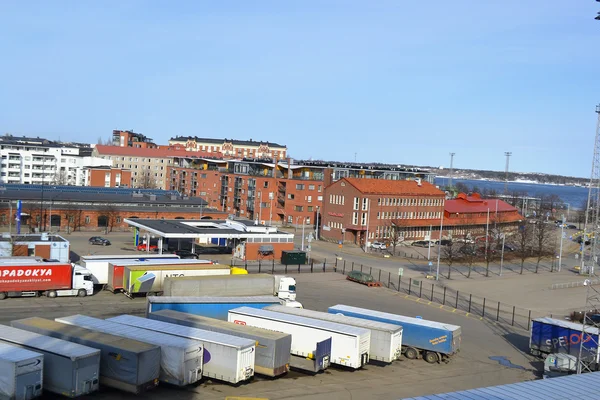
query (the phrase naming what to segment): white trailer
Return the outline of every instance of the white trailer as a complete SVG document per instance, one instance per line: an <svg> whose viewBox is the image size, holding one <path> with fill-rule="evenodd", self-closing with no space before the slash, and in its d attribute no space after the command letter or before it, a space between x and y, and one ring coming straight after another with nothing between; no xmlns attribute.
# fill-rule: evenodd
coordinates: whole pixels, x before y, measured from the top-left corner
<svg viewBox="0 0 600 400"><path fill-rule="evenodd" d="M41 396L43 387L43 355L29 350L17 347L4 343L0 343L0 399L17 400L29 400Z"/></svg>
<svg viewBox="0 0 600 400"><path fill-rule="evenodd" d="M117 316L106 320L151 331L197 340L202 343L204 347L202 376L235 384L248 380L254 375L255 353L256 341L221 333L195 328L129 315Z"/></svg>
<svg viewBox="0 0 600 400"><path fill-rule="evenodd" d="M369 330L336 323L266 310L247 307L240 307L229 311L228 316L229 322L258 327L287 333L292 335L292 344L291 351L293 355L307 356L314 350L315 342L331 338L331 363L355 369L360 368L369 361L370 334Z"/></svg>
<svg viewBox="0 0 600 400"><path fill-rule="evenodd" d="M295 309L278 305L275 305L264 308L267 310L306 317L320 320L333 322L356 327L367 329L371 332L370 341L370 349L369 356L371 360L388 363L401 358L402 354L402 334L403 330L402 326L393 324L340 315L305 309Z"/></svg>
<svg viewBox="0 0 600 400"><path fill-rule="evenodd" d="M201 380L203 348L202 344L198 341L150 331L82 315L74 315L72 316L54 319L58 322L127 338L159 346L161 350L160 373L159 380L168 383L179 386L185 386Z"/></svg>

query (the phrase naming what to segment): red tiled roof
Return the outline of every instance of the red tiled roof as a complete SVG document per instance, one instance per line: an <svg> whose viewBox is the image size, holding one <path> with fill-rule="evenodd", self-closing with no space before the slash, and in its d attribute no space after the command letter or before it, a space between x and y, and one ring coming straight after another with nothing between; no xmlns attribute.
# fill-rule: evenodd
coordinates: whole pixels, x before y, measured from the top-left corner
<svg viewBox="0 0 600 400"><path fill-rule="evenodd" d="M479 194L476 193L470 196L460 192L456 199L445 201L445 211L450 214L455 213L480 213L487 212L488 208L492 212L503 212L514 212L518 211L515 207L501 200L493 199L482 199Z"/></svg>
<svg viewBox="0 0 600 400"><path fill-rule="evenodd" d="M131 156L154 158L182 157L209 158L216 158L220 159L224 157L221 153L195 152L196 151L177 150L167 146L155 148L147 148L125 147L116 146L96 145L95 148L100 155L108 155Z"/></svg>
<svg viewBox="0 0 600 400"><path fill-rule="evenodd" d="M378 179L356 178L344 178L339 182L346 181L362 193L367 194L396 195L435 195L442 196L444 193L428 182L422 181L420 186L415 180L396 180Z"/></svg>

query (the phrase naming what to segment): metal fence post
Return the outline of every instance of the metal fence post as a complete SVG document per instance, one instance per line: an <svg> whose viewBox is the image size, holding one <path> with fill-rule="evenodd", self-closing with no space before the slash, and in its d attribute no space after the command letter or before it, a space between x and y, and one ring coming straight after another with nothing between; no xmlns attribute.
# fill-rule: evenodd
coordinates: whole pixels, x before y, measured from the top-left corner
<svg viewBox="0 0 600 400"><path fill-rule="evenodd" d="M354 271L354 260L352 263L352 271Z"/></svg>
<svg viewBox="0 0 600 400"><path fill-rule="evenodd" d="M401 288L401 275L399 275L398 288L398 292L400 292Z"/></svg>
<svg viewBox="0 0 600 400"><path fill-rule="evenodd" d="M455 308L458 309L459 295L459 291L457 291L456 294L456 304Z"/></svg>
<svg viewBox="0 0 600 400"><path fill-rule="evenodd" d="M516 306L513 306L512 319L511 326L514 326L515 316L515 312Z"/></svg>
<svg viewBox="0 0 600 400"><path fill-rule="evenodd" d="M302 272L301 271L301 266L299 262L298 267L298 273Z"/></svg>
<svg viewBox="0 0 600 400"><path fill-rule="evenodd" d="M363 272L363 264L361 264L361 268L360 271Z"/></svg>
<svg viewBox="0 0 600 400"><path fill-rule="evenodd" d="M287 275L288 270L288 266L286 263L285 268L285 272Z"/></svg>
<svg viewBox="0 0 600 400"><path fill-rule="evenodd" d="M314 261L315 260L311 260L310 270L312 274L313 273Z"/></svg>
<svg viewBox="0 0 600 400"><path fill-rule="evenodd" d="M244 261L245 270L247 271L248 269L247 260Z"/></svg>
<svg viewBox="0 0 600 400"><path fill-rule="evenodd" d="M325 272L326 266L326 259L324 259L323 266L323 272Z"/></svg>
<svg viewBox="0 0 600 400"><path fill-rule="evenodd" d="M482 317L485 317L485 312L486 298L483 298L483 302Z"/></svg>
<svg viewBox="0 0 600 400"><path fill-rule="evenodd" d="M372 275L372 267L370 267L370 271L369 274Z"/></svg>
<svg viewBox="0 0 600 400"><path fill-rule="evenodd" d="M529 310L528 319L527 330L530 330L531 318L531 310Z"/></svg>
<svg viewBox="0 0 600 400"><path fill-rule="evenodd" d="M430 300L433 301L434 291L434 285L432 282L431 287L431 296Z"/></svg>
<svg viewBox="0 0 600 400"><path fill-rule="evenodd" d="M409 296L411 294L412 278L409 278L409 287L408 292Z"/></svg>
<svg viewBox="0 0 600 400"><path fill-rule="evenodd" d="M338 263L338 259L336 256L335 263L335 268L337 268Z"/></svg>
<svg viewBox="0 0 600 400"><path fill-rule="evenodd" d="M498 302L497 315L497 321L499 321L499 314L500 306L500 302Z"/></svg>
<svg viewBox="0 0 600 400"><path fill-rule="evenodd" d="M272 271L271 271L273 275L274 273L274 262L273 260L272 267ZM287 265L286 263L286 267L287 269Z"/></svg>
<svg viewBox="0 0 600 400"><path fill-rule="evenodd" d="M472 298L472 294L470 294L469 301L468 311L470 314L471 310Z"/></svg>
<svg viewBox="0 0 600 400"><path fill-rule="evenodd" d="M419 298L422 298L422 293L423 283L421 280L419 283L419 289L420 287L419 294Z"/></svg>
<svg viewBox="0 0 600 400"><path fill-rule="evenodd" d="M448 288L444 287L443 294L443 305L445 305L446 293L446 289Z"/></svg>
<svg viewBox="0 0 600 400"><path fill-rule="evenodd" d="M343 273L345 276L346 261L347 260L344 260L343 265Z"/></svg>
<svg viewBox="0 0 600 400"><path fill-rule="evenodd" d="M391 272L388 272L388 288L390 287L391 281Z"/></svg>
<svg viewBox="0 0 600 400"><path fill-rule="evenodd" d="M261 261L259 258L259 265L258 272L261 273Z"/></svg>
<svg viewBox="0 0 600 400"><path fill-rule="evenodd" d="M378 281L381 281L381 270L379 270L379 277Z"/></svg>

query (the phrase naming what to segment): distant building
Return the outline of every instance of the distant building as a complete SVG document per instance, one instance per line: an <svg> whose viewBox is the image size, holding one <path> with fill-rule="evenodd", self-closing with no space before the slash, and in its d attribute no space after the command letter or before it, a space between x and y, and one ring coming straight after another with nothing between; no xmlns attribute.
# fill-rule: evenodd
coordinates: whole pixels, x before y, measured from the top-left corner
<svg viewBox="0 0 600 400"><path fill-rule="evenodd" d="M128 188L132 186L132 181L131 170L108 166L103 166L101 167L89 167L85 168L84 172L86 176L86 186L113 188L123 187Z"/></svg>
<svg viewBox="0 0 600 400"><path fill-rule="evenodd" d="M221 153L224 157L241 158L252 158L285 159L287 156L287 147L276 143L250 140L220 139L192 137L193 136L180 136L169 139L169 145L182 148L189 151L198 151L210 153Z"/></svg>
<svg viewBox="0 0 600 400"><path fill-rule="evenodd" d="M59 235L43 233L41 234L26 234L20 235L5 233L0 238L0 257L21 257L36 256L45 259L57 260L58 262L67 263L70 259L70 245L69 241Z"/></svg>
<svg viewBox="0 0 600 400"><path fill-rule="evenodd" d="M114 146L123 147L148 148L153 148L157 147L151 139L140 133L136 133L132 131L113 130L112 141Z"/></svg>

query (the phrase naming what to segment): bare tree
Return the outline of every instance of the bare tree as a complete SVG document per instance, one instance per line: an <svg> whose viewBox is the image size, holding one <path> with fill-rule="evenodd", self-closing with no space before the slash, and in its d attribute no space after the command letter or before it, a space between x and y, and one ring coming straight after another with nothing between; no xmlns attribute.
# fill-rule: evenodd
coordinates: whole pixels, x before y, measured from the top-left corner
<svg viewBox="0 0 600 400"><path fill-rule="evenodd" d="M70 204L65 205L64 212L64 216L67 222L67 233L69 233L76 230L80 230L82 225L83 211L80 207L72 203L68 203Z"/></svg>
<svg viewBox="0 0 600 400"><path fill-rule="evenodd" d="M151 172L148 168L147 170L140 172L142 173L138 176L137 181L136 188L143 189L156 189L157 187L156 181L155 177L153 177Z"/></svg>
<svg viewBox="0 0 600 400"><path fill-rule="evenodd" d="M119 211L113 205L109 204L105 206L104 206L100 212L100 216L102 216L106 218L106 231L107 233L112 232L118 216L119 216Z"/></svg>
<svg viewBox="0 0 600 400"><path fill-rule="evenodd" d="M396 246L404 240L405 228L407 225L407 219L397 218L392 220L390 224L389 233L389 240L393 250L393 254L396 255Z"/></svg>
<svg viewBox="0 0 600 400"><path fill-rule="evenodd" d="M448 266L448 274L447 279L451 279L451 271L453 263L459 258L458 248L455 244L451 242L448 246L442 246L442 256L444 260Z"/></svg>
<svg viewBox="0 0 600 400"><path fill-rule="evenodd" d="M537 224L535 224L532 237L534 249L536 257L536 264L535 273L538 273L540 263L542 259L546 257L550 254L553 254L550 249L552 242L552 234L555 228L553 224L545 223L540 219Z"/></svg>
<svg viewBox="0 0 600 400"><path fill-rule="evenodd" d="M529 220L525 220L516 233L516 237L517 243L519 247L518 254L521 263L520 268L520 273L522 276L524 269L524 265L525 261L529 256L531 252L530 245L533 230L532 225Z"/></svg>
<svg viewBox="0 0 600 400"><path fill-rule="evenodd" d="M68 177L66 171L63 169L59 169L55 174L52 183L54 185L68 185Z"/></svg>

